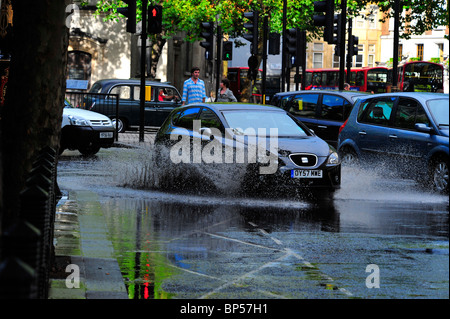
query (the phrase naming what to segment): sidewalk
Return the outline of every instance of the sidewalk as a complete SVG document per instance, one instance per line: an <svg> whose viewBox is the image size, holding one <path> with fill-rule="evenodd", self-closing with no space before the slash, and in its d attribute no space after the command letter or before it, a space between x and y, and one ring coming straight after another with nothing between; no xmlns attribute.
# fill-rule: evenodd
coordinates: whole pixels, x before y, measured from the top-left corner
<svg viewBox="0 0 450 319"><path fill-rule="evenodd" d="M113 256L113 247L108 238L106 226L101 207L96 194L89 191L78 191L65 194L58 203L56 211L54 241L56 260L56 269L51 273L50 280L49 299L128 299L128 295L117 260Z"/></svg>
<svg viewBox="0 0 450 319"><path fill-rule="evenodd" d="M108 238L106 226L100 203L95 193L88 191L66 191L58 203L56 209L54 231L55 267L50 275L49 299L128 299L128 295L117 260L113 256L113 247ZM114 142L114 147L124 147L128 148L141 147L149 147L154 143L155 133L144 132L144 141L140 141L138 130L119 134L118 141Z"/></svg>

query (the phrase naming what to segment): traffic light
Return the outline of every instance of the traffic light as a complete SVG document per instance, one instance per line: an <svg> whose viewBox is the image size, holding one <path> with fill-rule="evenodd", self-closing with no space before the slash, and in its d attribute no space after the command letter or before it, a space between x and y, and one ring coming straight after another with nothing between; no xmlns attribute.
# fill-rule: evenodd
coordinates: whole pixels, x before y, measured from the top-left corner
<svg viewBox="0 0 450 319"><path fill-rule="evenodd" d="M334 0L327 0L323 1L314 1L314 13L324 13L320 15L313 15L313 21L315 26L324 26L324 31L323 36L325 41L329 43L333 43L333 31L334 9Z"/></svg>
<svg viewBox="0 0 450 319"><path fill-rule="evenodd" d="M293 28L286 30L286 42L287 46L286 46L289 57L289 61L294 63L291 64L295 66L298 61L297 60L297 30L296 28ZM292 57L294 57L294 61L292 61Z"/></svg>
<svg viewBox="0 0 450 319"><path fill-rule="evenodd" d="M349 39L348 42L348 53L350 56L354 56L358 55L358 51L359 51L358 47L359 39L357 36L352 35Z"/></svg>
<svg viewBox="0 0 450 319"><path fill-rule="evenodd" d="M205 38L205 41L200 42L200 46L201 46L206 49L205 56L206 60L213 60L213 56L214 32L214 23L212 22L202 22L201 24L201 28L205 31L201 32L201 37Z"/></svg>
<svg viewBox="0 0 450 319"><path fill-rule="evenodd" d="M124 4L125 3L129 5L127 7L117 8L117 12L121 14L126 17L127 17L126 26L126 31L132 33L136 33L136 0L123 0Z"/></svg>
<svg viewBox="0 0 450 319"><path fill-rule="evenodd" d="M341 29L341 22L342 24L341 18L341 14L338 14L333 16L333 38L331 43L329 41L329 44L340 44L342 42Z"/></svg>
<svg viewBox="0 0 450 319"><path fill-rule="evenodd" d="M280 35L279 33L271 32L273 33L269 33L269 42L268 49L269 55L279 55L280 53Z"/></svg>
<svg viewBox="0 0 450 319"><path fill-rule="evenodd" d="M248 40L251 44L250 49L252 55L257 55L258 53L258 18L259 14L258 11L254 11L250 12L244 12L244 17L250 20L250 23L244 23L244 28L248 30L249 33L243 35L244 39Z"/></svg>
<svg viewBox="0 0 450 319"><path fill-rule="evenodd" d="M222 60L232 60L233 46L233 42L231 41L224 41L223 44L223 53Z"/></svg>
<svg viewBox="0 0 450 319"><path fill-rule="evenodd" d="M151 34L160 34L162 31L162 6L158 5L153 5L148 7L148 33Z"/></svg>

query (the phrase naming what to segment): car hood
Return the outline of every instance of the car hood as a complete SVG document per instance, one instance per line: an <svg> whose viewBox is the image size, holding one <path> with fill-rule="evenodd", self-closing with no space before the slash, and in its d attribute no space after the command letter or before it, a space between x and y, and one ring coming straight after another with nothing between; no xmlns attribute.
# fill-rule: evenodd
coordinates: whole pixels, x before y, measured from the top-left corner
<svg viewBox="0 0 450 319"><path fill-rule="evenodd" d="M309 136L301 138L278 138L278 143L279 153L286 151L290 153L312 153L318 156L328 156L330 148L328 144L323 140L317 137Z"/></svg>
<svg viewBox="0 0 450 319"><path fill-rule="evenodd" d="M65 107L63 110L63 114L68 116L70 116L68 115L81 117L88 120L104 120L109 119L108 117L99 113L82 109L78 108Z"/></svg>
<svg viewBox="0 0 450 319"><path fill-rule="evenodd" d="M293 153L312 153L320 157L323 156L325 157L329 155L330 150L330 146L323 140L315 136L307 136L303 137L278 137L277 142L277 151L280 156L286 156ZM266 141L266 150L273 150L275 142L271 139L267 138ZM240 142L243 142L242 138ZM245 144L248 142L244 142Z"/></svg>

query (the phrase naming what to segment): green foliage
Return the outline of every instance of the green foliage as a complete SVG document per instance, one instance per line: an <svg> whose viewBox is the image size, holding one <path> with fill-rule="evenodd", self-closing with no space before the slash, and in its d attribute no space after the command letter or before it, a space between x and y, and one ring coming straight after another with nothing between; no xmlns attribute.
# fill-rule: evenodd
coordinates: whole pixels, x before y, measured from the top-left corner
<svg viewBox="0 0 450 319"><path fill-rule="evenodd" d="M258 10L261 18L266 15L269 19L269 27L271 31L281 33L282 29L283 5L283 0L160 0L158 1L149 1L149 5L158 3L163 6L163 22L164 36L167 37L175 33L182 31L186 32L186 41L194 41L199 39L200 27L201 22L219 20L223 32L235 38L245 33L243 26L244 21L243 13L247 11ZM400 25L403 32L402 37L407 38L413 34L421 34L438 26L449 24L448 6L440 1L402 0L404 15L402 15ZM316 37L321 34L320 28L314 26L312 22L314 0L287 0L287 28L297 27L309 31L309 35ZM105 20L117 20L120 16L117 12L117 8L125 6L123 0L100 0L97 4L97 14L102 13ZM362 9L368 4L375 2L367 0L347 0L347 11L349 18L364 14ZM394 0L384 0L376 2L381 12L387 12L386 17L381 21L384 21L393 15ZM141 21L141 14L142 0L137 0L137 20ZM335 11L339 12L341 0L335 0ZM410 23L413 19L416 23Z"/></svg>

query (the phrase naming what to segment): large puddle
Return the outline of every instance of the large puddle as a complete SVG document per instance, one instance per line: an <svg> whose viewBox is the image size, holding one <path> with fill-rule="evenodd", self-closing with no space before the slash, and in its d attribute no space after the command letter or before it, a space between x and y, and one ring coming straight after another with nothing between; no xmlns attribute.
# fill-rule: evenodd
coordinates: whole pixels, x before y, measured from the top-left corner
<svg viewBox="0 0 450 319"><path fill-rule="evenodd" d="M90 188L102 196L101 202L114 248L128 289L129 297L133 299L158 299L199 297L194 286L189 292L189 284L180 284L180 290L171 278L183 278L183 274L195 274L199 280L207 284L232 275L223 270L228 265L237 265L250 255L256 259L268 251L271 255L277 248L277 242L266 241L267 237L283 238L285 243L291 234L373 234L390 238L398 235L429 240L448 253L448 197L425 191L412 181L389 178L369 171L357 168L342 168L342 188L336 192L333 200L322 203L313 203L295 198L244 198L234 194L237 171L225 171L218 179L214 170L204 170L200 173L210 181L204 185L196 185L192 192L186 193L178 191L168 192L160 188L161 176L148 151L132 152L115 148L113 161L109 155L87 163L82 161L63 162L62 178L64 184L75 189ZM164 183L177 182L178 172L165 173ZM226 274L212 275L219 271L213 267L218 267ZM71 170L77 174L76 178L70 176Z"/></svg>

